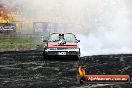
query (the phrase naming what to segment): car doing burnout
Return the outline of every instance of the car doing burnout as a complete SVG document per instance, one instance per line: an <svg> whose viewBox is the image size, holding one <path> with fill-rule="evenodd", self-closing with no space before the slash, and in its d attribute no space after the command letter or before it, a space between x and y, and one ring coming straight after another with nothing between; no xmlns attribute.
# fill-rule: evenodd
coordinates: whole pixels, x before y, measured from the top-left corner
<svg viewBox="0 0 132 88"><path fill-rule="evenodd" d="M48 38L48 40L44 40L45 43L46 41L44 48L44 53L43 51L44 58L47 58L49 56L74 56L78 58L80 57L80 49L77 43L81 41L79 40L77 40L74 34L70 33L51 33Z"/></svg>

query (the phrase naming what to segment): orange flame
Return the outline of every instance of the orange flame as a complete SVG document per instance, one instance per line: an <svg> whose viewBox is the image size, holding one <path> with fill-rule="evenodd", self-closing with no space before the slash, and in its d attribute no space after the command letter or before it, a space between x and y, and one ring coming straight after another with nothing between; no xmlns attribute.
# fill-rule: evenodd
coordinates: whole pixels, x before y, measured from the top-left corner
<svg viewBox="0 0 132 88"><path fill-rule="evenodd" d="M16 11L12 12L14 11L9 11L5 8L3 7L4 8L0 8L0 23L6 23L8 21L9 22L10 20L10 22L14 20L19 14L20 13Z"/></svg>
<svg viewBox="0 0 132 88"><path fill-rule="evenodd" d="M86 75L85 70L81 67L83 66L79 66L78 71L79 71L79 75L82 76Z"/></svg>

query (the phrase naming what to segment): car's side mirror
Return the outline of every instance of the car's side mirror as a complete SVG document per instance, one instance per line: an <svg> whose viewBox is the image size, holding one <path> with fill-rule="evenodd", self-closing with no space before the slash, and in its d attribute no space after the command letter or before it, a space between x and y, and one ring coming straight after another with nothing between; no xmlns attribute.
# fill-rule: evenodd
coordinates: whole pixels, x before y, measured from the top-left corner
<svg viewBox="0 0 132 88"><path fill-rule="evenodd" d="M43 40L43 42L48 42L48 40Z"/></svg>
<svg viewBox="0 0 132 88"><path fill-rule="evenodd" d="M74 41L77 43L81 41L79 40Z"/></svg>

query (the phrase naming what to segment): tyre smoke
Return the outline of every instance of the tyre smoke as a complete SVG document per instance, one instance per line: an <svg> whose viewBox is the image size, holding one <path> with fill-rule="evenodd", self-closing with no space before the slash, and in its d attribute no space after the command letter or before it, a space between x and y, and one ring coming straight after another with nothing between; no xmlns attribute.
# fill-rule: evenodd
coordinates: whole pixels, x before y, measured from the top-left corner
<svg viewBox="0 0 132 88"><path fill-rule="evenodd" d="M82 56L93 55L97 55L116 54L131 54L132 52L132 44L131 39L132 35L131 34L132 32L131 27L132 29L131 22L132 20L131 15L132 13L130 9L130 0L129 2L124 0L106 0L102 1L96 0L92 1L90 0L86 1L84 0L81 2L85 1L82 12L79 13L84 15L80 15L81 22L85 31L78 36L81 41L79 45L80 45L81 51Z"/></svg>
<svg viewBox="0 0 132 88"><path fill-rule="evenodd" d="M81 50L82 56L91 55L110 54L115 54L132 53L132 38L131 40L132 34L131 36L132 30L131 31L132 25L131 27L132 19L131 13L132 15L131 6L131 1L129 0L19 0L13 2L19 6L20 6L24 16L31 18L45 17L51 17L56 18L56 22L60 21L59 17L60 18L64 20L62 21L66 21L75 25L76 28L77 29L69 32L74 32L78 33L78 37L81 41L79 44L81 48ZM68 32L70 30L63 30L64 32Z"/></svg>

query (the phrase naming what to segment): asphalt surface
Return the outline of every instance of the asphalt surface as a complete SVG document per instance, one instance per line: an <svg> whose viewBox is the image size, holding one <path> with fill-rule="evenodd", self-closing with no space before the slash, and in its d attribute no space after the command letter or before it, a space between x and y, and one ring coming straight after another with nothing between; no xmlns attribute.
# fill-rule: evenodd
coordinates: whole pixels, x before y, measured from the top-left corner
<svg viewBox="0 0 132 88"><path fill-rule="evenodd" d="M92 74L129 74L131 78L132 76L132 55L107 55L93 56L89 56L81 57L80 60L75 60L77 59L68 57L66 58L57 58L57 57L46 60L43 58L42 53L41 51L27 51L23 52L1 52L0 55L0 88L132 88L132 84L131 83L125 84L87 84L81 85L77 82L76 75L77 67L80 65L84 65L82 66L86 67L87 73Z"/></svg>

